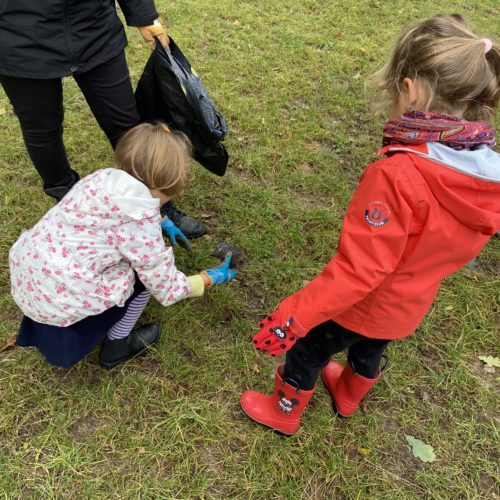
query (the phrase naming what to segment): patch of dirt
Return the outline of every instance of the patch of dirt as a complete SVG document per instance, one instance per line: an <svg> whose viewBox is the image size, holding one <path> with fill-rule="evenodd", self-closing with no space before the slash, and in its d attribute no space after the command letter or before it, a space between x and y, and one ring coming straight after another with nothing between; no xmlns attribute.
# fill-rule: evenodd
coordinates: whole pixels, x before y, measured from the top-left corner
<svg viewBox="0 0 500 500"><path fill-rule="evenodd" d="M492 277L496 277L500 276L500 260L487 260L479 256L476 260L477 268L481 273Z"/></svg>
<svg viewBox="0 0 500 500"><path fill-rule="evenodd" d="M151 354L154 353L149 353L149 355L139 357L134 360L135 365L133 368L138 371L146 377L154 376L156 378L158 377L160 372L164 371L164 367L162 361L158 358Z"/></svg>
<svg viewBox="0 0 500 500"><path fill-rule="evenodd" d="M37 436L43 432L51 420L51 416L42 410L36 410L29 413L29 418L24 418L16 424L14 432L9 433L9 441L15 441L15 445L16 449L21 449L23 444L30 442Z"/></svg>
<svg viewBox="0 0 500 500"><path fill-rule="evenodd" d="M89 415L81 419L74 424L70 429L70 433L76 441L84 441L90 436L100 429L106 427L106 423L102 420L93 415Z"/></svg>
<svg viewBox="0 0 500 500"><path fill-rule="evenodd" d="M189 364L193 364L191 365L197 364L197 358L196 354L186 347L184 345L180 344L178 347L178 351L181 358Z"/></svg>

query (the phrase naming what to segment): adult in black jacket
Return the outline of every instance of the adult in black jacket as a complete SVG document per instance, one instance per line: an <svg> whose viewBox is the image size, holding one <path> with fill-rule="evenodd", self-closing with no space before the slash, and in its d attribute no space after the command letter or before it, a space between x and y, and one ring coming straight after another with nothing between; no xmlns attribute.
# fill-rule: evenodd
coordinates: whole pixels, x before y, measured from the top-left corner
<svg viewBox="0 0 500 500"><path fill-rule="evenodd" d="M124 53L127 42L124 28L117 14L115 0L0 0L0 81L19 119L26 147L35 167L43 180L45 193L60 200L80 177L70 166L63 143L63 122L62 77L72 75L82 91L94 115L114 148L121 134L140 122ZM138 27L145 40L153 47L155 35L164 45L168 45L168 38L157 20L158 16L153 0L118 0L128 25ZM195 237L203 234L203 226L193 219L170 207L169 214L173 220L187 236Z"/></svg>

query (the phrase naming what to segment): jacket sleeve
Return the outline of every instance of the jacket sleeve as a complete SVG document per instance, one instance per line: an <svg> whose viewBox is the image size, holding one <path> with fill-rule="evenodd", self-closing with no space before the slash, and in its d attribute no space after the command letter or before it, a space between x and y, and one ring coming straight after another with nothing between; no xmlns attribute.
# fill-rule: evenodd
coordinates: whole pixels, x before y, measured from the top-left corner
<svg viewBox="0 0 500 500"><path fill-rule="evenodd" d="M377 162L367 168L353 196L346 213L337 253L318 277L313 280L302 289L281 302L279 309L283 319L294 317L294 328L298 335L304 335L312 328L340 314L372 292L397 266L404 252L413 222L416 198L405 174L396 165Z"/></svg>
<svg viewBox="0 0 500 500"><path fill-rule="evenodd" d="M129 261L132 267L144 285L162 305L169 306L180 300L191 296L192 292L191 287L186 276L176 268L172 247L166 247L162 236L159 222L154 218L130 222L120 227L127 229L119 239L119 250L125 260Z"/></svg>
<svg viewBox="0 0 500 500"><path fill-rule="evenodd" d="M127 25L137 27L151 25L158 17L158 13L155 7L153 0L117 0L126 19Z"/></svg>

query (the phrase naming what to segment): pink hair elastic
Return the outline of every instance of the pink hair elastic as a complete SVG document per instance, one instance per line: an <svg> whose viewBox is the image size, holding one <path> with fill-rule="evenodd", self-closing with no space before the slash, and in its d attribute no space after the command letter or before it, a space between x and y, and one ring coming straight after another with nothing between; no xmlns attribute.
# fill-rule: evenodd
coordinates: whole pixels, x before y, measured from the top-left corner
<svg viewBox="0 0 500 500"><path fill-rule="evenodd" d="M491 50L492 46L493 45L491 40L487 38L485 38L481 40L483 41L485 46L484 51L486 53L487 53Z"/></svg>

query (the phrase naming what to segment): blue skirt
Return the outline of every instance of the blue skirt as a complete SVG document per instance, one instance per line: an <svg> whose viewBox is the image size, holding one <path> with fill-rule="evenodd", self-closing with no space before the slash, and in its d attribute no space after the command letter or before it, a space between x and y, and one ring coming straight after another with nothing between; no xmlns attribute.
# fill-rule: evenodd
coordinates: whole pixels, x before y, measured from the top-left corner
<svg viewBox="0 0 500 500"><path fill-rule="evenodd" d="M16 345L22 347L36 347L45 357L48 362L56 366L64 368L70 368L86 356L106 335L110 328L124 316L131 301L142 292L145 288L141 281L136 278L133 292L122 307L115 306L97 315L87 317L67 327L61 327L43 324L24 316L20 328L16 341Z"/></svg>

